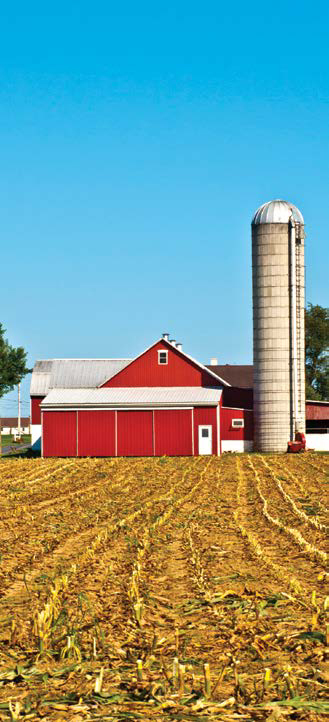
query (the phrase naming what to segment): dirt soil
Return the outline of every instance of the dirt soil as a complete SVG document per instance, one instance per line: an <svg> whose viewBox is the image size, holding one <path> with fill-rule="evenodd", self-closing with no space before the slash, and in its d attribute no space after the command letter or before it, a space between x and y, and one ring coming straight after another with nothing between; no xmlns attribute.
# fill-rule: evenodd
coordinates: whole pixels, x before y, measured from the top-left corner
<svg viewBox="0 0 329 722"><path fill-rule="evenodd" d="M61 720L71 722L90 720L236 720L325 719L329 714L329 576L328 563L329 499L329 457L313 453L301 455L226 454L221 457L134 459L3 459L0 463L0 720Z"/></svg>

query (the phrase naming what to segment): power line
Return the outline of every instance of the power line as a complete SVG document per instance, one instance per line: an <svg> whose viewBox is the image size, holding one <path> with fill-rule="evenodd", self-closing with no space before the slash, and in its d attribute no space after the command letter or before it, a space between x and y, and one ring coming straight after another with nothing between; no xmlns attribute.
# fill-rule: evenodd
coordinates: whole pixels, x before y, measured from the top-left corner
<svg viewBox="0 0 329 722"><path fill-rule="evenodd" d="M2 402L0 399L0 404L17 404L17 400L11 399L4 399ZM21 404L28 404L29 406L30 402L28 401L21 401Z"/></svg>
<svg viewBox="0 0 329 722"><path fill-rule="evenodd" d="M4 403L17 404L17 400L5 399L5 397L2 401L0 398L0 404ZM21 403L29 404L31 402L25 401L21 401Z"/></svg>
<svg viewBox="0 0 329 722"><path fill-rule="evenodd" d="M7 396L9 395L5 395L2 397L5 401L7 400L11 401L15 401L15 402L17 401L17 397ZM28 403L28 400L23 400L27 403Z"/></svg>

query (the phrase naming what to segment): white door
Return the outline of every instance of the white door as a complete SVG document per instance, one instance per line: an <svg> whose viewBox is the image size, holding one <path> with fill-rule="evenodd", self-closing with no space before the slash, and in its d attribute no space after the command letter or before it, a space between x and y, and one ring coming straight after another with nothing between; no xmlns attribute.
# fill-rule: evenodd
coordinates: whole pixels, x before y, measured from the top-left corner
<svg viewBox="0 0 329 722"><path fill-rule="evenodd" d="M199 425L198 430L199 451L199 455L207 455L212 454L212 425Z"/></svg>

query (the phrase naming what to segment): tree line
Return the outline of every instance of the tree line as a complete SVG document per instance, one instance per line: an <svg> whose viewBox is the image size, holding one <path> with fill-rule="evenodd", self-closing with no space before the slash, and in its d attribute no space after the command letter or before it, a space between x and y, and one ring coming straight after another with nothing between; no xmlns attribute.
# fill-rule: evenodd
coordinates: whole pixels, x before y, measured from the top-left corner
<svg viewBox="0 0 329 722"><path fill-rule="evenodd" d="M329 309L309 303L305 313L305 346L306 368L306 398L312 400L329 400Z"/></svg>

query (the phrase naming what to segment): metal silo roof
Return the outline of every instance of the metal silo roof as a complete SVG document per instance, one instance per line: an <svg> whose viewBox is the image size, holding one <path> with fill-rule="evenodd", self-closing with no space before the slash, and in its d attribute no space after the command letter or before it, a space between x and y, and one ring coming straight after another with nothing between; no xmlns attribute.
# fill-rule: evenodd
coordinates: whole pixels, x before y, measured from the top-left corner
<svg viewBox="0 0 329 722"><path fill-rule="evenodd" d="M258 225L266 223L288 223L292 215L296 222L304 224L304 220L302 215L298 208L293 204L283 200L278 199L276 200L270 201L262 205L256 212L252 220L252 225Z"/></svg>

